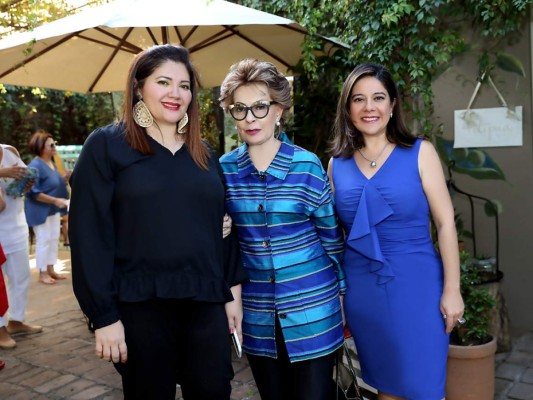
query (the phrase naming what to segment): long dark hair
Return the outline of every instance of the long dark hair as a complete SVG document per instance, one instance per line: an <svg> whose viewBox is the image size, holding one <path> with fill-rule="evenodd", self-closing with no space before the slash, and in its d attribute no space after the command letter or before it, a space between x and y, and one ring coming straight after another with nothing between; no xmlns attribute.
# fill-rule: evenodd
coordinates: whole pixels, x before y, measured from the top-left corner
<svg viewBox="0 0 533 400"><path fill-rule="evenodd" d="M397 87L389 71L382 65L371 63L365 63L356 67L345 80L338 103L334 128L334 137L331 143L330 150L332 157L352 157L356 150L364 147L364 139L362 135L359 131L353 124L350 117L350 99L352 90L355 84L363 77L373 77L379 80L383 85L387 91L392 103L394 101L392 116L387 126L386 135L388 141L405 147L411 147L417 138L408 130L404 121L401 101Z"/></svg>
<svg viewBox="0 0 533 400"><path fill-rule="evenodd" d="M133 119L133 106L140 100L137 94L138 89L142 88L147 77L151 75L161 64L170 61L183 64L186 68L190 77L190 88L192 96L187 112L189 120L184 137L187 148L191 156L197 165L203 169L208 170L209 150L203 142L200 135L199 108L197 98L197 74L191 62L188 50L182 46L166 44L154 46L143 51L135 57L129 69L120 122L124 123L126 128L126 139L132 148L144 154L150 154L152 151L143 128L136 124Z"/></svg>

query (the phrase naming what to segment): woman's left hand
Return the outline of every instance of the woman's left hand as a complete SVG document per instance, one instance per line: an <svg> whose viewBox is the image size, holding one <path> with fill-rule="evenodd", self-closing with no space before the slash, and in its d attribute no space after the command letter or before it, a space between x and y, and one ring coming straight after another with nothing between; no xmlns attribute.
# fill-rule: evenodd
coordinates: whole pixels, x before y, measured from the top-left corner
<svg viewBox="0 0 533 400"><path fill-rule="evenodd" d="M241 284L234 286L231 289L234 299L234 300L225 304L225 309L228 321L230 335L234 330L237 332L240 342L243 343L242 326L243 314L241 294Z"/></svg>
<svg viewBox="0 0 533 400"><path fill-rule="evenodd" d="M339 295L341 307L342 320L343 326L346 326L346 320L344 308L344 294L341 294Z"/></svg>
<svg viewBox="0 0 533 400"><path fill-rule="evenodd" d="M445 321L446 333L450 333L456 325L461 323L458 321L462 321L464 310L464 305L462 297L458 289L450 290L445 289L442 295L441 299L440 310Z"/></svg>
<svg viewBox="0 0 533 400"><path fill-rule="evenodd" d="M223 238L225 238L231 233L232 221L231 217L226 213L224 216L223 221Z"/></svg>
<svg viewBox="0 0 533 400"><path fill-rule="evenodd" d="M24 192L27 193L29 192L35 183L35 180L33 179L30 180L29 179L25 187Z"/></svg>

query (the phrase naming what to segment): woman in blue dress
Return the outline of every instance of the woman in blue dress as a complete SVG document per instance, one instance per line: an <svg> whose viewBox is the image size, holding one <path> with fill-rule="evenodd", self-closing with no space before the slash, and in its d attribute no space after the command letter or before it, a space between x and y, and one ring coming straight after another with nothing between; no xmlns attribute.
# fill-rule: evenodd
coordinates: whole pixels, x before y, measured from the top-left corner
<svg viewBox="0 0 533 400"><path fill-rule="evenodd" d="M353 335L360 358L363 380L379 390L379 399L439 400L445 396L446 363L449 333L462 318L464 307L460 291L459 255L453 208L438 155L430 142L417 138L408 131L402 117L400 97L391 75L383 66L369 63L356 67L345 81L338 104L331 158L328 169L334 191L337 211L346 233L344 264L347 282L347 291L344 303L347 324ZM435 250L430 233L430 216L434 222L438 236L439 254Z"/></svg>

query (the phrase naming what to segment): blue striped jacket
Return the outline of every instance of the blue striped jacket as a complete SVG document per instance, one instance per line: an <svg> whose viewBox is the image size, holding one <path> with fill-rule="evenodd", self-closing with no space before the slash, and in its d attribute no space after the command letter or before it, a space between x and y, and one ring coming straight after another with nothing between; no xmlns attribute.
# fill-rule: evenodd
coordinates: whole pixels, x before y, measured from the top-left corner
<svg viewBox="0 0 533 400"><path fill-rule="evenodd" d="M226 180L226 205L237 229L241 250L242 260L250 280L243 287L242 295L244 315L243 324L244 350L251 354L276 358L275 331L275 317L278 316L291 362L315 358L331 353L343 344L343 330L339 294L346 290L344 275L340 265L343 249L343 238L335 214L332 194L327 175L316 155L290 143L282 142L280 149L266 172L259 173L251 161L246 144L221 157L220 161Z"/></svg>

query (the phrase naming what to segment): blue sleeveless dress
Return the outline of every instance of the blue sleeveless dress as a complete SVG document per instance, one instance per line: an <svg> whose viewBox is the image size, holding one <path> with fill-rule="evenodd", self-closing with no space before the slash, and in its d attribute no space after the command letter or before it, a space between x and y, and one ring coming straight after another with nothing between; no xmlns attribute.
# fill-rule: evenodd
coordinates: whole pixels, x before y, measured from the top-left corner
<svg viewBox="0 0 533 400"><path fill-rule="evenodd" d="M360 359L363 378L365 382L383 392L413 400L439 400L445 397L446 364L449 340L439 306L443 287L443 267L430 237L429 206L423 190L418 168L418 157L421 140L417 140L412 148L395 147L389 157L370 180L359 169L354 158L334 158L333 163L333 179L337 212L346 232L344 264L348 288L344 301L347 324L353 335Z"/></svg>

